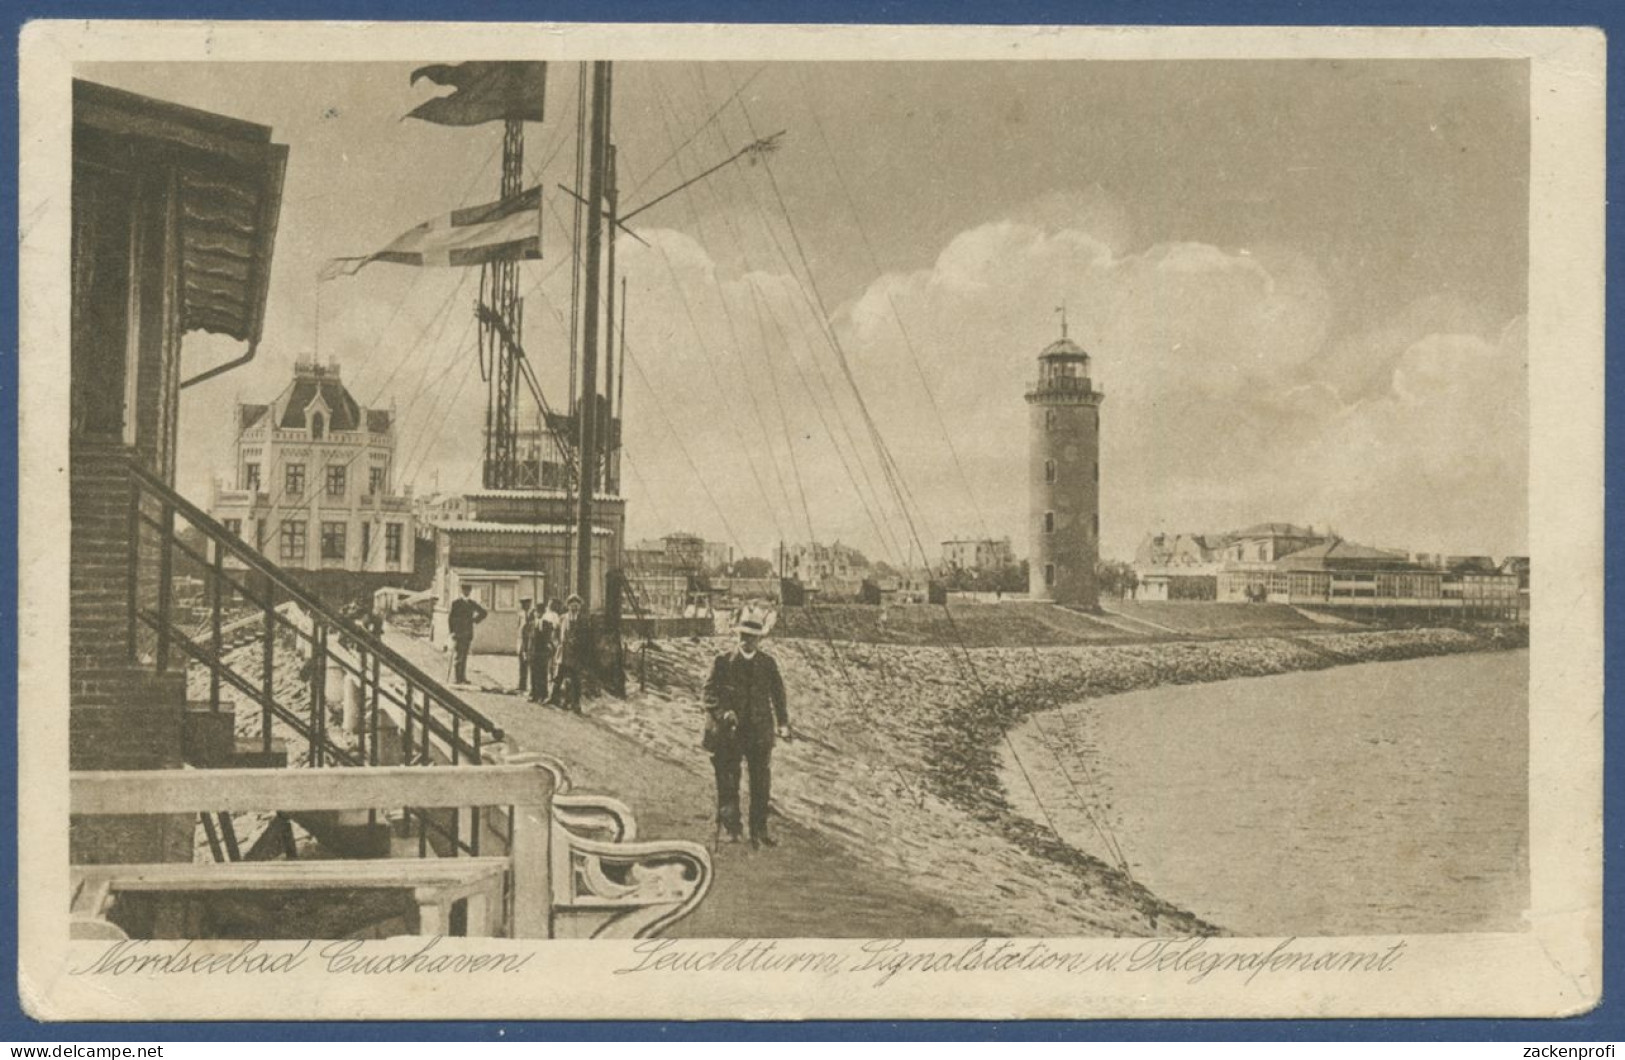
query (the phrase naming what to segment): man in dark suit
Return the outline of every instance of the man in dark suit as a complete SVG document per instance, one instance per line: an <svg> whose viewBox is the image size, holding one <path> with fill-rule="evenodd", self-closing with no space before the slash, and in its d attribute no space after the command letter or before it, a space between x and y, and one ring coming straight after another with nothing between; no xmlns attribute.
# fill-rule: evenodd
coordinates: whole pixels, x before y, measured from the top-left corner
<svg viewBox="0 0 1625 1060"><path fill-rule="evenodd" d="M464 582L461 587L461 596L453 602L449 610L448 623L453 642L455 657L455 683L467 684L466 666L475 628L487 615L487 610L471 597L472 584Z"/></svg>
<svg viewBox="0 0 1625 1060"><path fill-rule="evenodd" d="M582 713L581 699L582 657L586 646L587 620L582 611L583 601L579 595L571 594L566 601L566 611L559 621L553 646L552 677L553 686L549 702L568 711Z"/></svg>
<svg viewBox="0 0 1625 1060"><path fill-rule="evenodd" d="M768 627L766 615L746 611L734 626L740 642L736 650L716 656L705 690L705 706L708 716L704 746L711 754L716 778L718 822L735 842L741 835L739 792L741 761L749 768L750 799L749 820L752 847L778 845L766 827L771 795L771 759L776 737L791 739L785 687L775 659L759 649Z"/></svg>

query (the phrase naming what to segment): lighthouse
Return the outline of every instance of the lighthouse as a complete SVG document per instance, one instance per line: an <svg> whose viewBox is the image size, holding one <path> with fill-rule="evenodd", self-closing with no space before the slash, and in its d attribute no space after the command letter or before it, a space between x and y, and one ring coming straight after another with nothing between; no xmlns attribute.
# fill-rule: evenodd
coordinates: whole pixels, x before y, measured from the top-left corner
<svg viewBox="0 0 1625 1060"><path fill-rule="evenodd" d="M1091 383L1089 354L1068 338L1064 311L1060 338L1043 349L1038 358L1038 377L1024 395L1030 409L1029 475L1030 598L1092 609L1098 606L1096 567L1099 555L1100 407L1105 395Z"/></svg>

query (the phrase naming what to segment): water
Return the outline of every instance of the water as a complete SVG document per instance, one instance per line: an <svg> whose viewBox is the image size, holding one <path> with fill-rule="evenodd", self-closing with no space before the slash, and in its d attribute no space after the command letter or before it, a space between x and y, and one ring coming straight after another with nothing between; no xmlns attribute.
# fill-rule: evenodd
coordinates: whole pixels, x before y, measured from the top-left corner
<svg viewBox="0 0 1625 1060"><path fill-rule="evenodd" d="M1042 821L1048 816L1068 842L1115 864L1114 841L1136 879L1161 897L1233 932L1273 936L1519 930L1528 895L1527 846L1528 652L1520 651L1438 657L1199 685L1163 687L1070 706L1029 719L1010 735L1021 764L1037 788L1041 809L1005 748L1005 786L1016 809Z"/></svg>

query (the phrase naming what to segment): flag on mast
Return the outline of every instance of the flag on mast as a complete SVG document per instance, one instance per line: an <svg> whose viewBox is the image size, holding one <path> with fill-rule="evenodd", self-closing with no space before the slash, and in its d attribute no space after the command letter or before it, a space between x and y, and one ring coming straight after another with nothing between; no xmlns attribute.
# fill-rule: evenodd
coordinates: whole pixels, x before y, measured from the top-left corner
<svg viewBox="0 0 1625 1060"><path fill-rule="evenodd" d="M504 200L463 208L410 229L379 251L366 256L332 259L320 274L323 280L352 275L372 262L434 267L462 267L506 260L541 260L541 216L542 189L539 185Z"/></svg>
<svg viewBox="0 0 1625 1060"><path fill-rule="evenodd" d="M468 126L495 120L518 120L540 122L544 120L546 77L546 62L473 61L456 64L437 64L416 69L411 76L412 83L425 79L437 85L453 87L453 92L421 103L405 116L443 125Z"/></svg>

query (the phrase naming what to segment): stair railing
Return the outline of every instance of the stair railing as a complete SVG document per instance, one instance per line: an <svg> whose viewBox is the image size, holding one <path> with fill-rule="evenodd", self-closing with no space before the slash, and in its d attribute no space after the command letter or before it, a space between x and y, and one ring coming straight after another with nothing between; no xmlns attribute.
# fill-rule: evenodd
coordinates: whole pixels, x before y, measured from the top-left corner
<svg viewBox="0 0 1625 1060"><path fill-rule="evenodd" d="M272 751L274 726L280 724L305 740L308 766L478 765L505 735L497 725L421 669L299 585L293 578L138 463L131 460L129 617L130 641L132 655L164 672L177 665L200 665L209 675L209 705L218 711L228 689L260 707L259 736L262 752ZM352 740L329 725L328 664L360 686L361 722ZM185 573L202 579L207 621L183 621L177 611L173 582ZM441 831L454 851L478 854L481 828L477 813L470 822L460 819L449 833L429 816L418 814L427 831ZM384 749L382 715L388 713L401 733L399 758ZM299 659L308 691L287 680L290 659ZM239 658L254 640L258 674Z"/></svg>

